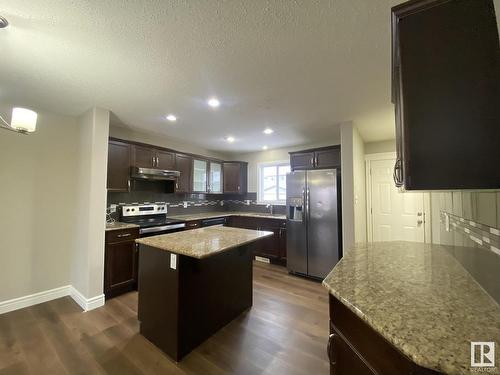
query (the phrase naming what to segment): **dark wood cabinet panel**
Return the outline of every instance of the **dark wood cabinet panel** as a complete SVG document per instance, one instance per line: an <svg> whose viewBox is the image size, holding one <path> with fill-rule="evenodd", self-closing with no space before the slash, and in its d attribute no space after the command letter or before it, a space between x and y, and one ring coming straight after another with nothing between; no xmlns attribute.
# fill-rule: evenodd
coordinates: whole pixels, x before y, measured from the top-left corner
<svg viewBox="0 0 500 375"><path fill-rule="evenodd" d="M155 164L155 160L156 154L155 150L152 148L135 145L132 145L132 160L133 166L143 168L154 168Z"/></svg>
<svg viewBox="0 0 500 375"><path fill-rule="evenodd" d="M243 194L247 192L247 163L241 162L225 162L223 166L223 177L224 193L232 193Z"/></svg>
<svg viewBox="0 0 500 375"><path fill-rule="evenodd" d="M301 169L313 169L314 167L314 152L297 152L299 153L294 153L290 154L290 160L291 168L292 170Z"/></svg>
<svg viewBox="0 0 500 375"><path fill-rule="evenodd" d="M192 159L190 156L179 154L175 154L175 160L176 170L180 171L180 176L177 181L176 186L176 192L181 193L187 193L191 192L191 187L192 165Z"/></svg>
<svg viewBox="0 0 500 375"><path fill-rule="evenodd" d="M270 231L275 234L271 237L265 238L259 242L254 251L254 255L264 257L270 259L273 263L284 264L286 263L286 221L282 220L263 218L259 218L240 216L231 216L228 220L227 225L230 226L246 229Z"/></svg>
<svg viewBox="0 0 500 375"><path fill-rule="evenodd" d="M290 153L290 164L292 170L307 170L316 169L339 168L341 167L341 156L340 145L336 145L315 149L313 149Z"/></svg>
<svg viewBox="0 0 500 375"><path fill-rule="evenodd" d="M135 239L139 237L138 229L130 229L126 230L119 230L106 232L105 256L104 275L104 292L107 299L127 292L133 290L137 284L137 261L138 257Z"/></svg>
<svg viewBox="0 0 500 375"><path fill-rule="evenodd" d="M129 191L130 167L130 145L126 143L115 141L110 141L108 145L108 159L107 182L107 189L110 191Z"/></svg>
<svg viewBox="0 0 500 375"><path fill-rule="evenodd" d="M340 375L361 374L378 374L395 375L404 374L427 375L437 375L439 372L420 367L410 360L359 317L349 309L341 302L330 294L330 338L327 350L330 360L331 374Z"/></svg>
<svg viewBox="0 0 500 375"><path fill-rule="evenodd" d="M423 0L404 3L392 9L392 84L395 107L398 162L395 167L395 179L397 184L411 190L464 189L498 189L500 185L500 169L490 167L500 165L500 153L498 149L500 134L500 52L498 32L493 1L489 0Z"/></svg>
<svg viewBox="0 0 500 375"><path fill-rule="evenodd" d="M315 168L339 168L341 164L340 146L339 148L333 148L325 150L315 151Z"/></svg>
<svg viewBox="0 0 500 375"><path fill-rule="evenodd" d="M171 152L157 150L155 151L156 155L156 168L166 170L174 170L175 168L176 163L175 154Z"/></svg>

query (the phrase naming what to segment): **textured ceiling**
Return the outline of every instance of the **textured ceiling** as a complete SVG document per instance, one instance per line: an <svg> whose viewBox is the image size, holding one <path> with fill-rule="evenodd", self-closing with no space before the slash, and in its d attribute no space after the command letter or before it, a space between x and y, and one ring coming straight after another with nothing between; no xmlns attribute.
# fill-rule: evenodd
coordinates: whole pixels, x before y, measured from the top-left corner
<svg viewBox="0 0 500 375"><path fill-rule="evenodd" d="M354 120L366 142L392 138L394 124L390 93L390 7L402 1L385 0L277 1L202 1L44 0L0 0L0 14L10 21L11 27L0 31L0 100L47 109L62 114L77 115L94 105L110 109L125 126L161 133L209 149L224 151L253 151L266 144L271 148L317 142L337 135L339 122ZM219 110L210 110L204 101L213 94L222 101ZM167 113L177 114L178 121L172 124L163 119ZM263 136L262 131L268 125L276 131L272 136ZM236 138L235 144L227 144L223 138L230 134Z"/></svg>

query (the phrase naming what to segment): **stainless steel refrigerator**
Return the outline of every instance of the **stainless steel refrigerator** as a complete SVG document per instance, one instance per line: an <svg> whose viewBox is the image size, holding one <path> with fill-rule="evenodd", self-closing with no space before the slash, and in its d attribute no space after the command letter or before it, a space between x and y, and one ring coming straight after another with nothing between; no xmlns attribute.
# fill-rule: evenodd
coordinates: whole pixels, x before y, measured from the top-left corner
<svg viewBox="0 0 500 375"><path fill-rule="evenodd" d="M315 278L324 278L331 270L341 257L341 233L340 172L335 169L324 170L294 171L287 175L287 267L290 272Z"/></svg>

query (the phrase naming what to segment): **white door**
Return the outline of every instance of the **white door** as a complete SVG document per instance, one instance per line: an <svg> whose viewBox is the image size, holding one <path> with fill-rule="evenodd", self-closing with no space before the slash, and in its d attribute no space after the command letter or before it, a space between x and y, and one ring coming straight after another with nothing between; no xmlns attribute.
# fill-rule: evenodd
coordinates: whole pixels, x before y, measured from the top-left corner
<svg viewBox="0 0 500 375"><path fill-rule="evenodd" d="M395 186L393 179L393 171L395 160L375 160L370 162L371 168L371 198L372 208L371 212L372 226L372 241L392 241L399 240L419 242L424 242L424 198L423 193L411 192L400 192Z"/></svg>

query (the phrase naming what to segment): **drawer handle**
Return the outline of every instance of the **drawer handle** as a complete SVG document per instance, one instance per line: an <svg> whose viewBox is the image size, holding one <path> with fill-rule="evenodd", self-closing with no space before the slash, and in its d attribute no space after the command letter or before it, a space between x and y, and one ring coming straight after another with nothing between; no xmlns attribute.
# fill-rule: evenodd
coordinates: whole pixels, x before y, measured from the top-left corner
<svg viewBox="0 0 500 375"><path fill-rule="evenodd" d="M118 238L122 238L131 236L131 235L130 233L127 233L123 234L118 234L117 236Z"/></svg>
<svg viewBox="0 0 500 375"><path fill-rule="evenodd" d="M335 365L335 361L334 360L332 352L331 354L333 340L334 338L334 334L330 334L329 336L327 348L327 353L329 360L332 365Z"/></svg>

